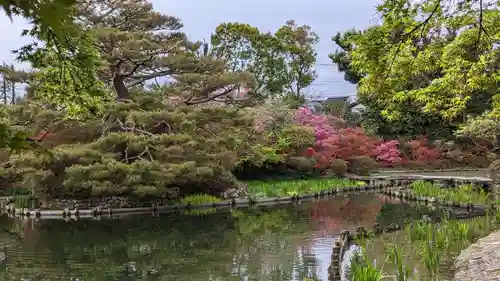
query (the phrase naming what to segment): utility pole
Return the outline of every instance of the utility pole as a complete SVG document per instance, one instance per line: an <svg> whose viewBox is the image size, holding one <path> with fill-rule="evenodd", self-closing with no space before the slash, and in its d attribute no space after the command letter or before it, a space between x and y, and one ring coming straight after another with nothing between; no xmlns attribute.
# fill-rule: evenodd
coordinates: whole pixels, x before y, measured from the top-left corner
<svg viewBox="0 0 500 281"><path fill-rule="evenodd" d="M2 93L4 105L8 104L7 103L7 89L8 91L7 82L5 76L6 76L5 73L2 73Z"/></svg>

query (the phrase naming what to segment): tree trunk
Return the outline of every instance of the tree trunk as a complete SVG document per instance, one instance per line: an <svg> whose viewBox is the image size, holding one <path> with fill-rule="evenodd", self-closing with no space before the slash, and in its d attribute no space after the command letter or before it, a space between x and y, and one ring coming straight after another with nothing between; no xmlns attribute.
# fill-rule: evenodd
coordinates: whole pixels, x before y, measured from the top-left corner
<svg viewBox="0 0 500 281"><path fill-rule="evenodd" d="M4 105L7 105L7 82L5 78L5 74L3 75L2 88L2 93L3 97Z"/></svg>
<svg viewBox="0 0 500 281"><path fill-rule="evenodd" d="M115 90L117 94L117 99L120 100L130 100L131 98L130 92L129 91L125 85L123 79L123 77L118 74L115 74L113 78L113 85Z"/></svg>
<svg viewBox="0 0 500 281"><path fill-rule="evenodd" d="M17 98L15 88L15 82L12 82L11 87L11 103L12 105L16 104Z"/></svg>

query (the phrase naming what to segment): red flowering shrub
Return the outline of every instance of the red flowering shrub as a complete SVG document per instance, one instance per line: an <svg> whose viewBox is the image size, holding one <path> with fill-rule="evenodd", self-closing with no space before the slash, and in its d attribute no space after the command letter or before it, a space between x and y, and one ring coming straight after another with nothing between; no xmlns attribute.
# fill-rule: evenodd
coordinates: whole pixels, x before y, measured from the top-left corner
<svg viewBox="0 0 500 281"><path fill-rule="evenodd" d="M407 164L432 165L439 164L442 157L440 150L431 146L426 138L422 137L408 142L401 142L396 140L386 141L376 137L368 136L362 128L342 128L335 125L342 123L328 115L317 115L307 108L299 108L294 114L294 123L313 128L315 132L316 142L314 146L308 148L305 152L306 156L315 161L315 168L324 169L330 164L333 159L341 159L351 163L353 159L361 156L370 157L385 166L395 166ZM402 149L407 151L402 154Z"/></svg>
<svg viewBox="0 0 500 281"><path fill-rule="evenodd" d="M437 149L430 146L428 141L425 137L421 137L414 140L409 141L407 144L410 149L411 156L410 160L417 164L423 165L434 164L438 164L442 158L442 154L440 150Z"/></svg>
<svg viewBox="0 0 500 281"><path fill-rule="evenodd" d="M347 161L356 156L365 156L376 157L376 147L383 141L372 137L367 136L361 128L350 128L348 129L340 129L335 133L324 139L316 141L316 150L321 152L331 158L339 158Z"/></svg>
<svg viewBox="0 0 500 281"><path fill-rule="evenodd" d="M317 115L307 108L299 108L294 115L294 121L300 125L312 127L315 130L316 142L315 146L307 149L306 156L316 159L316 168L324 167L330 163L332 159L341 159L349 162L353 157L366 156L373 158L383 165L388 166L394 166L411 162L423 164L437 164L442 157L442 153L437 149L430 146L427 139L423 137L404 143L395 140L389 141L384 141L378 138L369 136L360 128L353 128L343 129L335 125L337 120L327 115ZM407 147L409 153L405 156L401 151L401 146Z"/></svg>
<svg viewBox="0 0 500 281"><path fill-rule="evenodd" d="M397 146L397 142L391 142L387 144L383 141L377 138L366 135L363 129L359 128L349 128L345 129L335 126L335 122L339 121L327 115L317 115L307 108L299 108L294 115L294 121L300 125L312 127L315 130L316 142L315 146L307 149L306 156L313 158L316 162L315 168L323 168L329 165L332 159L341 159L349 162L353 157L366 156L371 157L384 164L389 165L401 162L402 158Z"/></svg>

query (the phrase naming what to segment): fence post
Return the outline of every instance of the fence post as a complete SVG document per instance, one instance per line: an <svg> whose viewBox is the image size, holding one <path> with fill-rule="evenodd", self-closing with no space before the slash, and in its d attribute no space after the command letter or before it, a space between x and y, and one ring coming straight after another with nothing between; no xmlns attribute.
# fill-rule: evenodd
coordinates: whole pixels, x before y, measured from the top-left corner
<svg viewBox="0 0 500 281"><path fill-rule="evenodd" d="M339 267L340 261L341 241L342 240L338 239L334 242L331 258L331 263L328 269L328 281L340 281L340 269Z"/></svg>

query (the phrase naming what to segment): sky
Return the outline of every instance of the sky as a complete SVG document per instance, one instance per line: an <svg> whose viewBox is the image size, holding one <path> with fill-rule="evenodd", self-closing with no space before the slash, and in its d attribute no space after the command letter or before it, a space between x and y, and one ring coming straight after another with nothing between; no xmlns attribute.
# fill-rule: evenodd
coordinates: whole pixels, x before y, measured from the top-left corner
<svg viewBox="0 0 500 281"><path fill-rule="evenodd" d="M337 33L352 28L363 29L378 22L375 7L381 0L354 0L348 1L308 0L253 0L249 1L237 0L152 0L155 10L181 18L184 23L184 32L193 40L209 39L210 35L221 22L243 22L257 27L262 31L275 31L288 20L295 20L298 25L307 24L320 36L320 41L316 47L318 54L316 69L319 77L309 91L312 96L319 98L323 98L331 96L355 96L356 86L343 81L343 75L338 73L327 54L334 52L336 48L335 44L331 41L331 37ZM11 51L30 42L30 38L20 38L20 32L30 26L25 20L17 18L12 22L1 14L0 19L0 62L13 63L17 64Z"/></svg>

